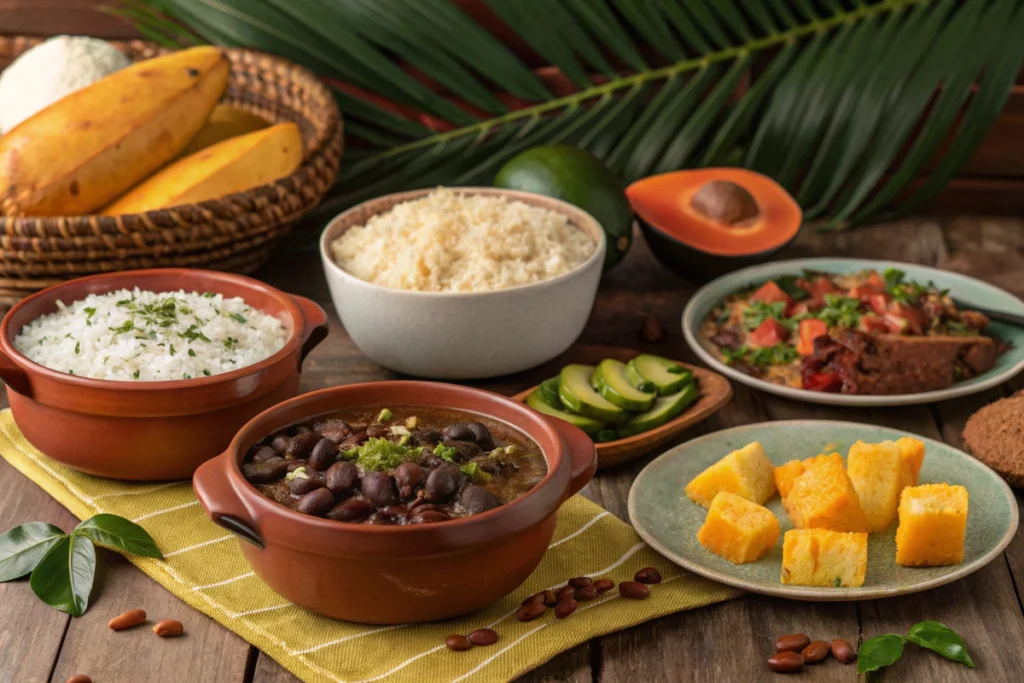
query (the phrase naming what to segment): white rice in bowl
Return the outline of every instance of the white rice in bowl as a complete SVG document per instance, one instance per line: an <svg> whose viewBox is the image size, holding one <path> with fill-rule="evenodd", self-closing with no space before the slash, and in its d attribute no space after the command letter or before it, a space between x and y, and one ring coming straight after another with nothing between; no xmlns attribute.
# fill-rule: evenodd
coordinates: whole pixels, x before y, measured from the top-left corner
<svg viewBox="0 0 1024 683"><path fill-rule="evenodd" d="M92 295L67 305L57 300L58 311L38 318L25 326L14 340L15 347L29 359L53 370L95 379L153 381L181 380L220 374L251 365L272 355L283 347L290 332L279 319L249 306L240 298L224 298L221 294L178 291L158 293L137 289Z"/></svg>
<svg viewBox="0 0 1024 683"><path fill-rule="evenodd" d="M389 210L370 218L365 225L349 228L331 243L330 247L335 263L357 278L391 289L431 292L483 292L536 283L566 274L584 264L597 250L596 242L559 212L499 196L461 193L447 188L439 188L422 197L396 205Z"/></svg>

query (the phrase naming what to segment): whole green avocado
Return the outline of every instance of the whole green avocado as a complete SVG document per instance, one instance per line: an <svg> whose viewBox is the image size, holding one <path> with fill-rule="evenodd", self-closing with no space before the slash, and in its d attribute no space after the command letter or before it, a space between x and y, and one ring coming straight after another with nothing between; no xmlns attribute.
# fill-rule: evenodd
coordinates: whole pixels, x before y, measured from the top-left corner
<svg viewBox="0 0 1024 683"><path fill-rule="evenodd" d="M538 193L568 202L588 212L599 222L607 236L607 247L604 268L605 272L618 263L629 249L632 239L633 213L621 183L599 159L586 151L572 146L542 146L529 149L513 157L498 172L494 181L495 187Z"/></svg>

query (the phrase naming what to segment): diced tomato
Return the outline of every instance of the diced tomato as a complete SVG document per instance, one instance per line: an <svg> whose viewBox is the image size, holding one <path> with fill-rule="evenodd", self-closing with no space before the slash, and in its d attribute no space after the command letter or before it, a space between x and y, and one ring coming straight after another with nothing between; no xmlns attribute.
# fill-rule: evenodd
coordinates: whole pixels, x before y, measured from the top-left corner
<svg viewBox="0 0 1024 683"><path fill-rule="evenodd" d="M875 333L884 333L891 330L886 320L881 317L873 315L863 315L860 319L858 329L863 332L870 334Z"/></svg>
<svg viewBox="0 0 1024 683"><path fill-rule="evenodd" d="M813 345L814 339L820 336L828 334L828 328L824 321L816 319L806 319L799 322L797 350L801 356L809 356L813 351Z"/></svg>
<svg viewBox="0 0 1024 683"><path fill-rule="evenodd" d="M848 294L849 298L856 298L865 301L869 301L872 296L880 295L884 294L884 289L876 287L870 284L864 283L851 288Z"/></svg>
<svg viewBox="0 0 1024 683"><path fill-rule="evenodd" d="M880 274L876 270L871 270L865 280L863 284L873 287L879 290L884 290L886 283Z"/></svg>
<svg viewBox="0 0 1024 683"><path fill-rule="evenodd" d="M806 301L800 301L802 302L797 302L790 306L786 312L787 317L791 317L804 315L810 312L810 304Z"/></svg>
<svg viewBox="0 0 1024 683"><path fill-rule="evenodd" d="M884 317L890 325L890 330L895 333L920 334L926 321L925 317L922 311L915 307L899 301L893 301L888 304L887 311Z"/></svg>
<svg viewBox="0 0 1024 683"><path fill-rule="evenodd" d="M804 389L823 392L835 392L839 391L842 385L842 381L836 373L828 371L810 372L802 374L802 384Z"/></svg>
<svg viewBox="0 0 1024 683"><path fill-rule="evenodd" d="M784 325L774 318L767 318L750 334L750 341L753 346L761 348L771 347L784 342L789 338L789 331Z"/></svg>
<svg viewBox="0 0 1024 683"><path fill-rule="evenodd" d="M910 322L905 318L888 313L884 317L884 321L890 333L895 334L912 334Z"/></svg>
<svg viewBox="0 0 1024 683"><path fill-rule="evenodd" d="M868 299L869 306L874 312L880 316L884 315L888 309L888 304L892 297L887 293L872 294Z"/></svg>
<svg viewBox="0 0 1024 683"><path fill-rule="evenodd" d="M788 307L791 302L791 297L782 290L775 282L770 280L762 285L751 297L752 300L758 301L767 304L784 301Z"/></svg>
<svg viewBox="0 0 1024 683"><path fill-rule="evenodd" d="M836 293L839 291L827 277L819 276L810 281L804 283L803 287L816 298L823 299L825 294Z"/></svg>

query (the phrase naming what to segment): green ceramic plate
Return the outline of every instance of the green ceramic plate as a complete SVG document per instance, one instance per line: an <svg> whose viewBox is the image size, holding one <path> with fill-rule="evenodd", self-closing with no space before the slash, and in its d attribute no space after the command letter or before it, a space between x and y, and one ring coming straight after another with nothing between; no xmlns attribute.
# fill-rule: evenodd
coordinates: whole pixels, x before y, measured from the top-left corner
<svg viewBox="0 0 1024 683"><path fill-rule="evenodd" d="M695 535L706 517L706 510L685 497L684 488L691 479L723 456L753 441L760 442L774 465L835 450L844 455L856 440L876 442L908 435L893 429L847 422L796 420L748 425L718 432L684 443L654 460L639 474L629 493L628 512L634 528L654 549L685 568L713 580L754 592L802 600L829 601L870 599L918 592L951 582L978 570L1001 554L1018 527L1018 508L1010 488L992 470L968 455L945 444L919 436L926 443L926 455L920 475L920 483L946 482L967 487L969 499L964 562L957 566L930 568L906 568L895 565L895 523L888 531L869 536L867 575L862 588L826 588L783 585L780 581L783 533L793 527L777 495L767 505L780 521L781 533L775 548L757 562L737 566L702 548Z"/></svg>
<svg viewBox="0 0 1024 683"><path fill-rule="evenodd" d="M849 273L871 268L881 272L892 266L905 271L908 279L923 282L933 282L939 287L949 289L952 296L968 304L1024 315L1024 302L1006 291L965 275L909 263L839 258L815 258L779 261L743 269L721 277L704 286L691 297L683 313L682 328L686 341L698 356L712 369L738 382L764 391L800 401L847 406L891 406L930 403L979 392L1005 382L1024 369L1024 329L1001 323L991 323L985 332L997 336L1009 345L1008 351L1001 354L993 368L977 377L956 383L946 389L902 395L856 395L818 392L784 386L753 377L724 364L699 333L701 323L720 301L729 295L752 285L786 274L799 274L804 269L837 273Z"/></svg>

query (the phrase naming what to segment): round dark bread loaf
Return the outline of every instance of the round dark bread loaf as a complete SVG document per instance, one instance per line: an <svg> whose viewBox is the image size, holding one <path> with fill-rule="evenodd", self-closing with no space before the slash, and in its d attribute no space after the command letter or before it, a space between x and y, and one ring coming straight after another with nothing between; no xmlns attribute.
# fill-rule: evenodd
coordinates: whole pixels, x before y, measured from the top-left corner
<svg viewBox="0 0 1024 683"><path fill-rule="evenodd" d="M969 418L961 436L969 453L990 467L1006 480L1014 488L1024 488L1024 390L1009 398L1001 399L981 408Z"/></svg>

